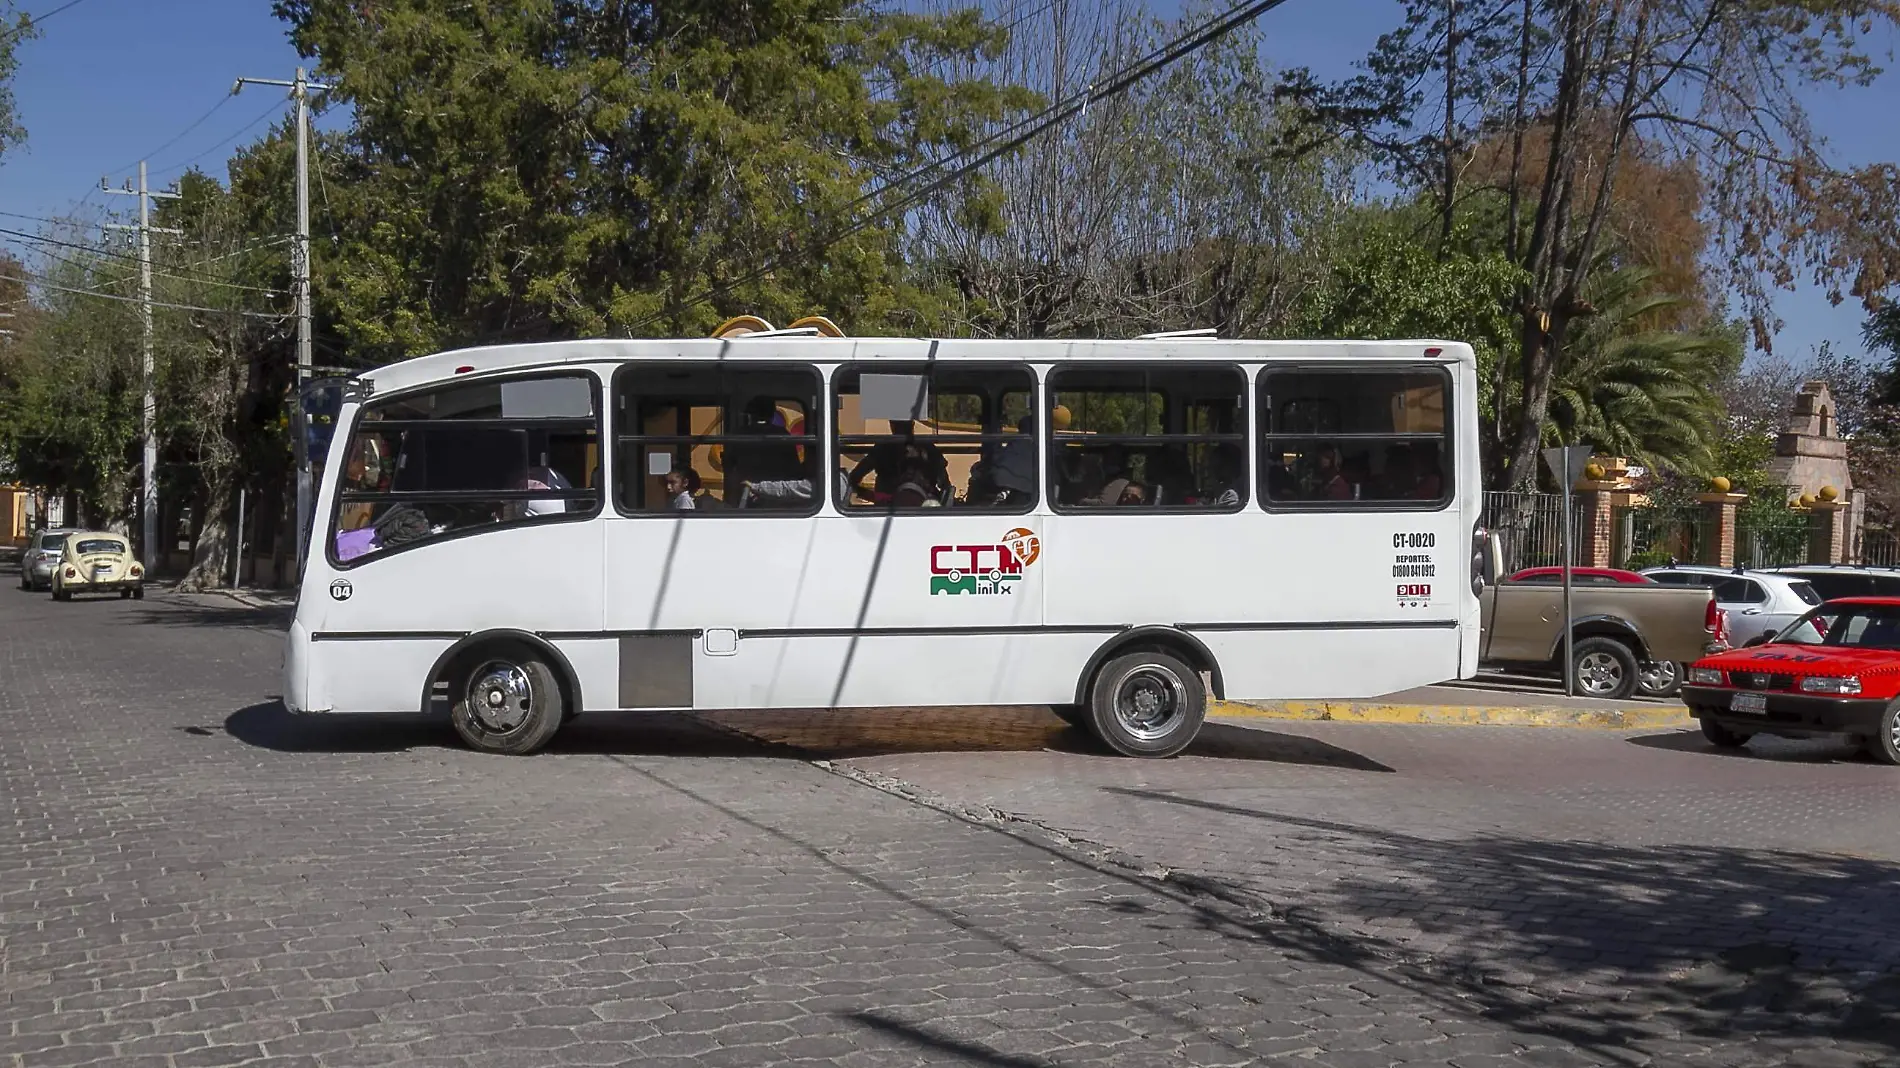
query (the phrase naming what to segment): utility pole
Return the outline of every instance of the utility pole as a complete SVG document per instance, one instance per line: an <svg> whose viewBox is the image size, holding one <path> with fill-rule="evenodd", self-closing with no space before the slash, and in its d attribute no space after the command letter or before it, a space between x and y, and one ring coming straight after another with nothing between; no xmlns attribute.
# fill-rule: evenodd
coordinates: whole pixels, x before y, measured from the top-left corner
<svg viewBox="0 0 1900 1068"><path fill-rule="evenodd" d="M139 250L142 336L142 438L143 454L140 510L143 558L148 574L158 567L158 516L156 474L157 458L150 236L153 231L171 234L182 234L178 229L154 228L149 224L152 198L178 199L179 194L149 190L147 183L147 163L140 160L137 189L133 189L128 179L125 189L111 189L102 177L101 188L105 193L138 196L139 221L137 225L107 224L108 229L137 230Z"/></svg>
<svg viewBox="0 0 1900 1068"><path fill-rule="evenodd" d="M313 504L313 493L307 432L303 409L303 388L311 373L311 299L308 182L309 95L313 92L328 91L332 86L308 80L305 68L297 67L292 81L241 77L233 84L232 95L237 95L246 84L268 85L288 88L296 107L296 173L295 186L297 223L292 255L292 274L297 324L295 394L295 444L297 530L293 545L293 562L296 572L301 575Z"/></svg>

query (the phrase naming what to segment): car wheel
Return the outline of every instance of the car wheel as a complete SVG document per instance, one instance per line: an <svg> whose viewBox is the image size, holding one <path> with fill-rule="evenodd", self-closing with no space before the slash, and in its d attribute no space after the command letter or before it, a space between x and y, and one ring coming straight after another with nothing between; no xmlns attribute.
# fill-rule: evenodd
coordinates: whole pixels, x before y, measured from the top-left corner
<svg viewBox="0 0 1900 1068"><path fill-rule="evenodd" d="M1645 661L1639 665L1638 688L1645 697L1669 697L1679 690L1682 673L1681 667L1676 661Z"/></svg>
<svg viewBox="0 0 1900 1068"><path fill-rule="evenodd" d="M144 591L141 586L130 591L131 598L135 600L142 600L144 597Z"/></svg>
<svg viewBox="0 0 1900 1068"><path fill-rule="evenodd" d="M503 649L478 658L473 669L464 675L455 695L451 717L456 731L471 748L496 754L527 755L545 746L564 721L565 701L554 672L539 658L511 649Z"/></svg>
<svg viewBox="0 0 1900 1068"><path fill-rule="evenodd" d="M1572 674L1577 692L1583 696L1604 699L1621 699L1629 697L1637 688L1639 673L1638 661L1630 648L1621 642L1604 637L1591 637L1575 642L1573 647Z"/></svg>
<svg viewBox="0 0 1900 1068"><path fill-rule="evenodd" d="M1743 747L1754 735L1733 730L1711 719L1704 718L1700 720L1701 730L1709 744L1721 749L1735 749Z"/></svg>
<svg viewBox="0 0 1900 1068"><path fill-rule="evenodd" d="M1123 756L1165 757L1175 755L1192 743L1205 719L1205 690L1199 673L1172 655L1158 651L1129 653L1102 665L1090 687L1089 728L1110 749Z"/></svg>
<svg viewBox="0 0 1900 1068"><path fill-rule="evenodd" d="M1900 766L1900 700L1888 705L1880 718L1876 734L1863 740L1863 749L1876 763L1893 766Z"/></svg>
<svg viewBox="0 0 1900 1068"><path fill-rule="evenodd" d="M122 600L130 599L132 595L132 591L128 590L121 590L120 595Z"/></svg>

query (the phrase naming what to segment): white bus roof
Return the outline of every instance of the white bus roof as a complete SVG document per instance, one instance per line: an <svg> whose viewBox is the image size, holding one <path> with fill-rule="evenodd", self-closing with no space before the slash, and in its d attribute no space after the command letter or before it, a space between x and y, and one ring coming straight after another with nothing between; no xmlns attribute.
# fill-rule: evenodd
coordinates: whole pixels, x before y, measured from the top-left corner
<svg viewBox="0 0 1900 1068"><path fill-rule="evenodd" d="M1424 360L1475 365L1474 354L1466 343L1436 340L1376 341L1242 340L1203 338L1171 338L1147 340L1045 339L925 339L882 337L824 338L779 335L753 338L605 339L513 344L453 350L407 360L362 374L378 394L451 379L458 373L485 374L566 364L719 359L738 361L832 363L880 361L973 360L1037 362L1193 360L1223 362Z"/></svg>

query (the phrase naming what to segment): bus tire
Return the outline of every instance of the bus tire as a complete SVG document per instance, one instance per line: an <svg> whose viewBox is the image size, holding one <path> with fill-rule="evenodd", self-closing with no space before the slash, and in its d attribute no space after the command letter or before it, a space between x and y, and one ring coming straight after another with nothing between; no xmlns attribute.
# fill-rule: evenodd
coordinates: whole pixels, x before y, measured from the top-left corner
<svg viewBox="0 0 1900 1068"><path fill-rule="evenodd" d="M458 734L471 748L484 752L512 755L532 754L545 746L565 721L566 702L555 672L545 662L525 650L504 648L471 658L471 667L452 688L452 721Z"/></svg>
<svg viewBox="0 0 1900 1068"><path fill-rule="evenodd" d="M1116 657L1100 668L1090 686L1089 727L1096 737L1120 756L1165 757L1177 754L1193 742L1203 724L1206 708L1206 691L1199 673L1175 656L1161 651L1145 650Z"/></svg>

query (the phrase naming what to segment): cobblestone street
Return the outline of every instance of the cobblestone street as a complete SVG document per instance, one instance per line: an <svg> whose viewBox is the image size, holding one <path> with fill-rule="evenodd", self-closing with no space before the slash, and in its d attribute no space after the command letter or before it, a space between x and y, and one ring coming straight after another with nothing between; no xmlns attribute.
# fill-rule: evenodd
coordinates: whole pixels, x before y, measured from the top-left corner
<svg viewBox="0 0 1900 1068"><path fill-rule="evenodd" d="M1893 1064L1900 1051L1900 776L1824 743L1761 743L1744 756L1718 755L1690 733L1214 723L1186 757L1160 763L1108 758L1043 710L581 717L537 758L484 757L459 748L446 724L414 718L290 718L276 701L283 613L181 595L68 603L5 588L0 613L0 1064L27 1065L959 1065L1456 1065Z"/></svg>

